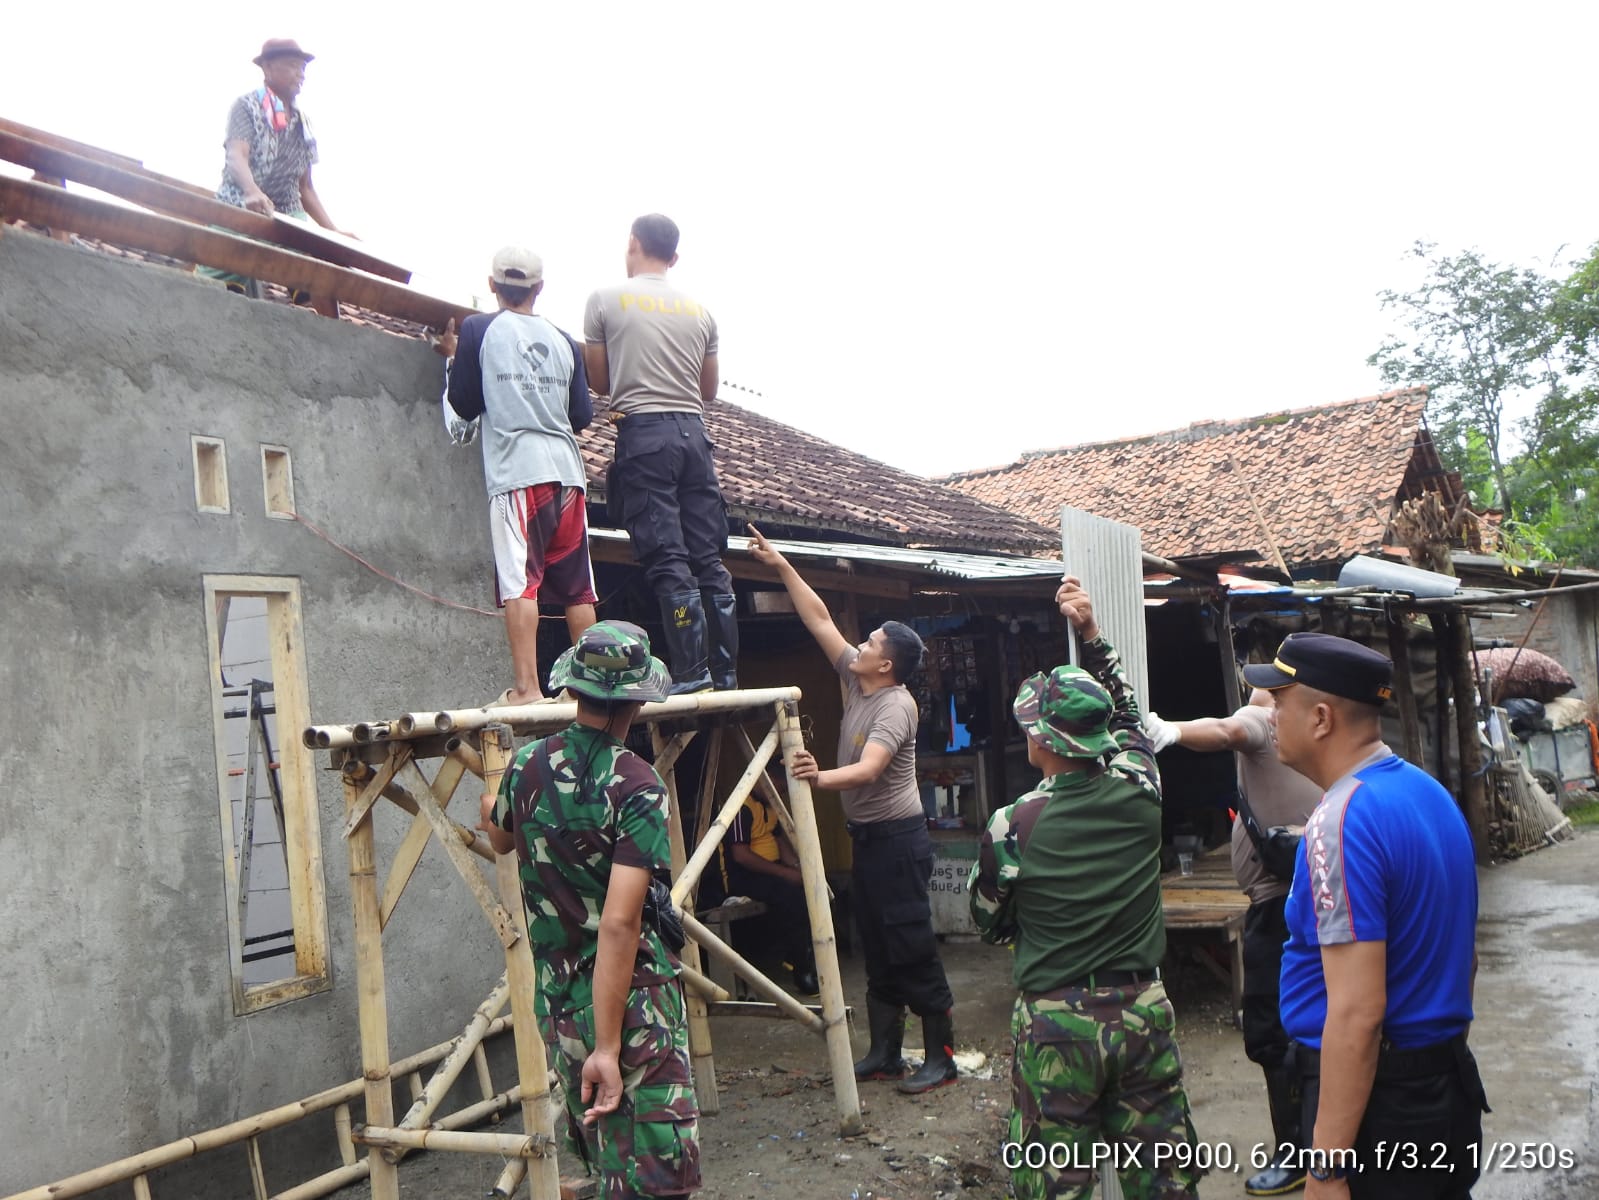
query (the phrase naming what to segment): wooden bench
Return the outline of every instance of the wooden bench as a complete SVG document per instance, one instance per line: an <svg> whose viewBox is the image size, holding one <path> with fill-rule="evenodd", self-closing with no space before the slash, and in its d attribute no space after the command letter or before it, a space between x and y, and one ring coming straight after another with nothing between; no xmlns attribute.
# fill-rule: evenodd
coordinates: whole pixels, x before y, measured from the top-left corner
<svg viewBox="0 0 1599 1200"><path fill-rule="evenodd" d="M1241 1027L1244 974L1242 937L1245 914L1249 906L1248 896L1238 888L1231 867L1230 846L1223 845L1195 858L1192 875L1184 876L1175 871L1162 874L1161 881L1164 925L1169 932L1214 932L1220 934L1227 948L1228 969L1224 969L1208 954L1199 955L1199 961L1230 988L1234 1024Z"/></svg>
<svg viewBox="0 0 1599 1200"><path fill-rule="evenodd" d="M731 925L738 920L763 915L769 910L764 902L745 898L736 903L724 902L714 907L700 911L696 914L699 920L725 944L732 946ZM707 975L736 998L740 997L741 989L732 971L718 959L707 955L704 960Z"/></svg>

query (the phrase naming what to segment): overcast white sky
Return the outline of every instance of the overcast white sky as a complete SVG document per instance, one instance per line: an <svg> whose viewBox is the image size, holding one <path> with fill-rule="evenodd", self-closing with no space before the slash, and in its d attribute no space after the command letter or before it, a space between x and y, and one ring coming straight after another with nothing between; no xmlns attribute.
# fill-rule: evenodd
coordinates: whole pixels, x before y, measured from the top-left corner
<svg viewBox="0 0 1599 1200"><path fill-rule="evenodd" d="M260 79L250 61L266 36L293 36L316 55L301 99L321 142L318 188L334 218L413 271L423 290L465 301L482 292L493 249L520 241L545 256L547 285L539 308L577 333L587 292L621 277L627 224L642 211L666 211L683 229L676 280L711 308L721 325L723 378L763 393L750 406L867 454L926 474L996 464L1027 450L1368 395L1381 385L1365 359L1392 325L1374 294L1415 280L1402 255L1417 237L1528 264L1597 240L1592 48L1599 43L1599 5L1518 3L1016 5L512 4L374 6L288 2L265 6L207 4L16 6L5 15L0 115L143 159L150 168L209 185L219 178L226 108Z"/></svg>

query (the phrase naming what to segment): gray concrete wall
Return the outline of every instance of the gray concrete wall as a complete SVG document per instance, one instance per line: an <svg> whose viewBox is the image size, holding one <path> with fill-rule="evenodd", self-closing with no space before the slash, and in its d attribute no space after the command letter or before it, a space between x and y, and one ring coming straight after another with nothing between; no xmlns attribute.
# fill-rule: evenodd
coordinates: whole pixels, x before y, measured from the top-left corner
<svg viewBox="0 0 1599 1200"><path fill-rule="evenodd" d="M202 577L210 572L294 576L301 584L312 718L342 722L482 702L503 686L503 630L497 620L435 605L371 574L295 522L263 514L260 444L290 447L298 511L364 556L434 594L492 608L488 536L478 451L449 448L438 417L440 362L424 344L227 293L214 284L5 228L0 238L0 512L0 967L5 977L0 1064L0 1194L32 1186L300 1097L359 1075L352 926L337 776L317 769L334 987L330 991L243 1017L233 1014ZM430 848L386 936L392 1046L397 1056L454 1035L503 969L498 943L441 853ZM189 435L226 439L232 510L227 516L196 512ZM268 1170L275 1189L337 1163L336 1156ZM385 804L379 811L380 847L396 843L408 818ZM238 1173L244 1153L230 1150L200 1171ZM235 1188L197 1183L158 1195L235 1194Z"/></svg>

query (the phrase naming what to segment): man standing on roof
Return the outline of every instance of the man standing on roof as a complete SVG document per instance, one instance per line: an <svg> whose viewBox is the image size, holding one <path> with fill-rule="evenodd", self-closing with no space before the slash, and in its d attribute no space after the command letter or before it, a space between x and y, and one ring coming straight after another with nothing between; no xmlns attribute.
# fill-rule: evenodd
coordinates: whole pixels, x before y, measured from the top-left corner
<svg viewBox="0 0 1599 1200"><path fill-rule="evenodd" d="M268 39L253 62L263 71L263 86L237 99L229 112L225 141L226 163L217 198L232 205L267 215L276 212L302 220L308 215L325 228L338 231L311 183L311 167L318 161L317 144L304 113L296 106L308 63L315 58L292 39Z"/></svg>
<svg viewBox="0 0 1599 1200"><path fill-rule="evenodd" d="M540 601L564 606L569 635L574 639L595 622L596 595L589 552L586 518L586 474L575 435L590 424L593 414L579 343L532 310L543 283L541 258L527 249L508 245L494 255L489 283L500 307L496 313L467 316L457 336L452 319L433 347L447 358L446 395L450 407L465 421L484 418L483 463L490 504L498 605L504 609L515 682L494 703L513 705L534 703L544 699L536 660Z"/></svg>
<svg viewBox="0 0 1599 1200"><path fill-rule="evenodd" d="M1115 1169L1129 1200L1192 1198L1200 1171L1193 1169L1195 1140L1175 1032L1175 1015L1158 970L1166 943L1160 884L1161 787L1153 750L1140 728L1138 704L1111 644L1100 634L1088 594L1069 576L1056 591L1056 603L1081 640L1082 668L1064 665L1024 680L1012 708L1028 742L1029 762L1045 773L1039 788L993 814L968 883L971 913L985 941L1013 945L1017 998L1013 1015L1012 1113L1002 1154L1019 1200L1085 1200L1093 1190L1096 1165Z"/></svg>
<svg viewBox="0 0 1599 1200"><path fill-rule="evenodd" d="M263 85L236 100L229 111L224 143L225 164L217 200L268 216L276 212L304 222L308 216L329 230L341 232L328 214L313 185L311 167L318 161L317 142L296 100L303 85L306 65L315 58L292 39L267 39L254 62L263 71ZM224 280L230 290L242 293L252 288L253 281L218 269L201 267L199 274ZM302 291L295 291L296 302L305 303L310 297Z"/></svg>
<svg viewBox="0 0 1599 1200"><path fill-rule="evenodd" d="M751 553L756 560L777 570L798 615L842 679L847 690L834 770L821 770L809 750L796 751L787 769L818 788L841 792L846 825L853 841L852 898L863 946L871 1043L867 1056L853 1064L857 1080L900 1079L899 1091L915 1095L954 1082L958 1074L953 1055L952 995L938 951L928 896L934 857L916 779L915 745L919 721L918 706L905 685L923 661L924 645L912 628L897 621L886 622L857 647L851 647L833 622L823 601L757 529L750 525ZM901 1051L906 1007L922 1018L925 1064L907 1080Z"/></svg>
<svg viewBox="0 0 1599 1200"><path fill-rule="evenodd" d="M652 880L669 880L668 796L655 768L622 745L643 703L665 699L669 680L664 664L652 657L645 631L622 621L591 626L553 665L551 688L565 687L577 696L577 720L564 731L524 746L505 775L498 794L483 794L481 824L498 854L517 853L537 976L536 1011L541 1033L556 1049L553 1064L562 1083L571 1148L601 1180L601 1197L680 1197L700 1187L699 1148L680 960L645 913Z"/></svg>
<svg viewBox="0 0 1599 1200"><path fill-rule="evenodd" d="M661 608L674 694L736 687L738 632L732 579L721 560L728 534L727 516L702 415L718 389L718 334L710 311L668 283L665 274L677 262L678 228L668 217L651 213L633 222L625 255L628 283L596 290L584 311L585 354L589 383L597 394L610 397L609 419L617 425L615 459L606 483L608 512L625 527Z"/></svg>
<svg viewBox="0 0 1599 1200"><path fill-rule="evenodd" d="M1150 712L1142 724L1157 753L1176 745L1199 753L1234 751L1242 806L1232 828L1231 861L1240 888L1250 896L1243 932L1244 975L1242 1025L1246 1055L1263 1069L1273 1133L1273 1152L1269 1165L1245 1180L1244 1192L1255 1197L1287 1194L1304 1186L1300 1082L1290 1044L1279 1014L1279 980L1287 931L1285 905L1293 873L1298 837L1321 796L1321 788L1279 760L1271 728L1272 694L1256 688L1247 704L1228 717L1169 722Z"/></svg>
<svg viewBox="0 0 1599 1200"><path fill-rule="evenodd" d="M1477 879L1472 841L1462 812L1447 791L1426 772L1396 756L1381 740L1381 706L1391 693L1391 661L1367 646L1322 633L1295 633L1283 642L1273 663L1244 667L1246 682L1273 693L1276 743L1282 760L1326 790L1307 825L1285 911L1289 930L1281 976L1281 1015L1304 1077L1303 1126L1310 1134L1306 1199L1418 1200L1467 1198L1480 1170L1481 1113L1488 1110L1477 1066L1467 1045L1476 963Z"/></svg>

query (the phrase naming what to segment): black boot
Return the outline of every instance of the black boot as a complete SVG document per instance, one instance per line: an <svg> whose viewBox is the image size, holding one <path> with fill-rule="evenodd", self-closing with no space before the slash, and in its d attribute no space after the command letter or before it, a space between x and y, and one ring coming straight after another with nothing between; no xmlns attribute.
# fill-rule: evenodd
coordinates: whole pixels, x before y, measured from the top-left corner
<svg viewBox="0 0 1599 1200"><path fill-rule="evenodd" d="M701 595L709 633L709 671L716 690L732 690L737 689L736 668L739 645L736 596L732 594L702 590Z"/></svg>
<svg viewBox="0 0 1599 1200"><path fill-rule="evenodd" d="M673 594L660 598L664 630L663 635L673 682L669 694L678 695L709 690L712 686L708 669L706 621L700 593L693 591Z"/></svg>
<svg viewBox="0 0 1599 1200"><path fill-rule="evenodd" d="M1245 1181L1245 1193L1251 1196L1277 1196L1297 1191L1305 1186L1305 1173L1294 1156L1283 1153L1283 1146L1301 1148L1301 1099L1298 1073L1290 1065L1264 1069L1269 1107L1275 1141L1271 1163Z"/></svg>
<svg viewBox="0 0 1599 1200"><path fill-rule="evenodd" d="M907 1094L920 1094L954 1082L957 1076L957 1070L953 1058L953 1029L951 1013L945 1012L922 1017L926 1061L911 1077L899 1082L898 1090Z"/></svg>
<svg viewBox="0 0 1599 1200"><path fill-rule="evenodd" d="M856 1080L897 1079L904 1076L906 1065L901 1055L904 1020L903 1008L869 997L867 1002L871 1044L867 1056L853 1064Z"/></svg>

